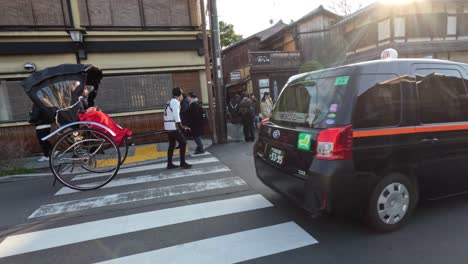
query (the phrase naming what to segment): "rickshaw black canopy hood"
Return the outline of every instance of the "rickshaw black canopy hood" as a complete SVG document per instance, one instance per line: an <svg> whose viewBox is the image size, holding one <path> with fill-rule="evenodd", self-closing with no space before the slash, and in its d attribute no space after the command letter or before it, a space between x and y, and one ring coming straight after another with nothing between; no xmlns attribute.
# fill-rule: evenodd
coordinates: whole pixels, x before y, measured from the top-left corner
<svg viewBox="0 0 468 264"><path fill-rule="evenodd" d="M24 88L27 93L34 86L40 83L45 80L52 78L56 76L75 74L82 73L88 73L94 75L87 78L90 79L94 79L98 84L102 77L102 72L96 67L92 65L88 64L63 64L54 67L50 67L43 70L32 73L30 76L23 80L21 84Z"/></svg>
<svg viewBox="0 0 468 264"><path fill-rule="evenodd" d="M97 91L102 77L102 72L98 68L88 64L63 64L58 66L52 67L33 73L21 83L25 91L35 105L47 113L51 119L57 117L56 122L62 125L76 121L78 118L78 111L94 105L94 101L97 95ZM82 95L85 85L90 85L94 88L88 95L85 102L78 105L74 105ZM59 116L56 110L68 108L73 105L73 107L61 112Z"/></svg>

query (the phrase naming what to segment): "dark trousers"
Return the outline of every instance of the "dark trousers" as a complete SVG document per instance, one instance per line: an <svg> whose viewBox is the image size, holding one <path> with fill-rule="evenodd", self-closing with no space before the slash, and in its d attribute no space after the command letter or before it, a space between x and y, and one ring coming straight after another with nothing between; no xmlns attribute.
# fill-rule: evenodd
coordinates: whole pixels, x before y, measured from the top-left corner
<svg viewBox="0 0 468 264"><path fill-rule="evenodd" d="M257 114L254 118L254 128L257 129L258 129L258 124L259 118Z"/></svg>
<svg viewBox="0 0 468 264"><path fill-rule="evenodd" d="M252 142L255 138L254 131L254 118L250 116L247 116L242 118L245 141L249 141L252 140Z"/></svg>
<svg viewBox="0 0 468 264"><path fill-rule="evenodd" d="M168 132L169 146L167 154L168 161L168 164L172 164L173 157L173 153L175 148L176 141L178 142L180 149L180 165L185 164L186 141L186 140L183 134L178 130L174 131L172 131Z"/></svg>
<svg viewBox="0 0 468 264"><path fill-rule="evenodd" d="M201 139L201 136L194 136L193 138L196 144L197 144L197 148L196 151L204 151L204 147Z"/></svg>
<svg viewBox="0 0 468 264"><path fill-rule="evenodd" d="M36 134L43 152L43 154L45 157L49 157L51 149L51 145L49 141L43 141L40 139L50 134L51 129L49 128L44 128L42 129L36 129Z"/></svg>

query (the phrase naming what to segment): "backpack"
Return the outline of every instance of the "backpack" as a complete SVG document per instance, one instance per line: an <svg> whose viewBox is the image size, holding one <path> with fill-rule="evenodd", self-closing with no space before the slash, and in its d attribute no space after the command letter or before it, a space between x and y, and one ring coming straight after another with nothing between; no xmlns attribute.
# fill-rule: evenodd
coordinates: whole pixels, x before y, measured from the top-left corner
<svg viewBox="0 0 468 264"><path fill-rule="evenodd" d="M170 103L172 99L170 100L166 103L166 106L164 112L164 116L166 116L167 118L168 114L167 110L170 109L172 113L172 108L170 107Z"/></svg>
<svg viewBox="0 0 468 264"><path fill-rule="evenodd" d="M239 104L238 108L239 112L242 116L248 115L253 113L252 105L252 101L250 99L246 98L243 98Z"/></svg>

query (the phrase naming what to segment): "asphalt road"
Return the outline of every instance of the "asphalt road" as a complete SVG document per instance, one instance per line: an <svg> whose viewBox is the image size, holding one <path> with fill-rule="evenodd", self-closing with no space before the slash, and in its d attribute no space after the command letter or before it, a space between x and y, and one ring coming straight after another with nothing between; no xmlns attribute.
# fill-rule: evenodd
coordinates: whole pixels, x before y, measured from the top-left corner
<svg viewBox="0 0 468 264"><path fill-rule="evenodd" d="M390 234L377 234L370 231L357 220L329 216L311 217L265 186L256 178L251 153L252 143L231 143L210 148L211 155L190 158L196 165L189 171L178 170L167 172L157 164L145 165L123 171L105 188L95 191L74 193L60 186L52 187L52 177L17 182L0 184L0 263L94 263L98 262L135 263L364 263L467 263L466 249L468 230L465 225L468 220L468 196L460 196L434 202L424 202L420 204L408 225L402 229Z"/></svg>

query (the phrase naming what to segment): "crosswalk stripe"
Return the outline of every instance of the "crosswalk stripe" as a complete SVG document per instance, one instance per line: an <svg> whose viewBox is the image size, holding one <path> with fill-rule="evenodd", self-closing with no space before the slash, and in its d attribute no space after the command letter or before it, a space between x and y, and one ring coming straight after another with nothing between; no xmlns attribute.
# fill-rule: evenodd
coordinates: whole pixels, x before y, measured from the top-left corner
<svg viewBox="0 0 468 264"><path fill-rule="evenodd" d="M292 222L255 229L227 235L206 239L185 244L178 245L162 249L105 261L99 263L106 264L133 263L144 264L163 263L167 264L174 263L188 263L192 264L197 263L236 263L287 251L306 246L318 243L318 241L311 236L296 224Z"/></svg>
<svg viewBox="0 0 468 264"><path fill-rule="evenodd" d="M34 218L84 210L114 205L148 200L166 197L185 195L183 194L197 193L212 190L246 185L245 181L238 177L232 177L226 178L190 183L143 190L128 192L114 194L78 200L74 200L70 201L52 204L44 205L35 211L29 218Z"/></svg>
<svg viewBox="0 0 468 264"><path fill-rule="evenodd" d="M0 245L0 258L41 250L107 237L171 225L214 217L271 207L274 206L261 195L251 195L242 197L223 200L190 205L137 214L96 221L34 232L11 236L6 238Z"/></svg>
<svg viewBox="0 0 468 264"><path fill-rule="evenodd" d="M161 169L166 168L167 164L165 163L158 163L160 164L155 164L136 167L132 167L121 169L119 170L118 174L137 172L146 171L156 169ZM88 174L85 174L76 176L72 179L73 181L100 177L104 176L108 176L110 174L106 173L101 174L99 173L92 173ZM194 165L199 164L218 162L220 161L216 158L214 157L210 157L208 158L196 159L187 161L189 162L189 163Z"/></svg>
<svg viewBox="0 0 468 264"><path fill-rule="evenodd" d="M174 171L169 172L165 171L158 174L138 176L120 179L116 179L101 188L101 189L117 187L122 186L133 185L137 184L153 182L170 179L194 176L211 174L230 171L230 169L223 165L217 165L208 167L191 169L190 170ZM74 193L81 192L67 187L62 187L55 195L61 195ZM86 184L82 184L81 186L86 186ZM95 184L89 184L92 186Z"/></svg>

